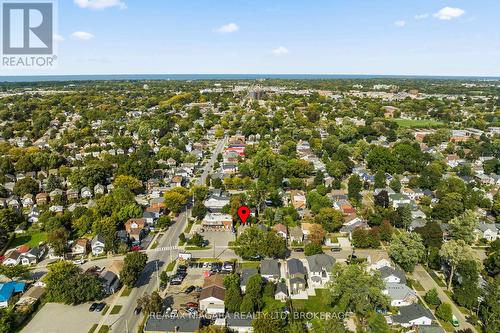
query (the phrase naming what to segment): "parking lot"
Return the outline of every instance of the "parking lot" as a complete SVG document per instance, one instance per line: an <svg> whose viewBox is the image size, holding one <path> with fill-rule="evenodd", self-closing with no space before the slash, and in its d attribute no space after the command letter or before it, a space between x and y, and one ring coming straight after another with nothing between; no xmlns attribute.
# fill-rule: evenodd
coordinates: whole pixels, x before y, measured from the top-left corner
<svg viewBox="0 0 500 333"><path fill-rule="evenodd" d="M87 303L75 306L53 303L47 303L41 309L22 331L22 333L65 333L69 332L74 333L87 333L92 326L102 318L101 313L88 311L90 303Z"/></svg>
<svg viewBox="0 0 500 333"><path fill-rule="evenodd" d="M186 276L180 285L169 285L166 292L167 298L166 306L175 309L180 310L185 309L185 304L191 302L198 303L200 292L193 291L188 294L184 292L187 288L191 286L198 287L202 287L204 282L204 278L203 274L208 269L203 269L201 264L191 264L187 269L187 274Z"/></svg>

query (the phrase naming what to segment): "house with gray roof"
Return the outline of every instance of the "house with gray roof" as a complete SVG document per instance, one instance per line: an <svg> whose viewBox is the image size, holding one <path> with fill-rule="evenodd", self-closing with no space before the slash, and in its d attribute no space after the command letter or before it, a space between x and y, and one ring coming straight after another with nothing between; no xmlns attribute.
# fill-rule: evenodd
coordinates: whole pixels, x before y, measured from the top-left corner
<svg viewBox="0 0 500 333"><path fill-rule="evenodd" d="M433 320L435 320L435 318L431 311L418 303L415 303L410 305L401 307L399 309L398 314L394 315L390 317L393 324L398 324L404 327L409 327L417 325L431 325Z"/></svg>
<svg viewBox="0 0 500 333"><path fill-rule="evenodd" d="M310 256L306 258L308 263L309 277L310 282L311 280L312 285L321 288L330 280L332 269L335 262L334 258L326 254L318 254Z"/></svg>
<svg viewBox="0 0 500 333"><path fill-rule="evenodd" d="M188 316L174 317L160 316L162 317L149 316L144 328L144 332L147 333L171 332L182 333L189 333L197 331L201 326L201 316L194 317Z"/></svg>
<svg viewBox="0 0 500 333"><path fill-rule="evenodd" d="M263 259L260 263L260 272L262 277L268 281L275 282L277 282L280 278L280 269L278 260L272 259Z"/></svg>
<svg viewBox="0 0 500 333"><path fill-rule="evenodd" d="M399 267L395 267L395 268L387 266L382 267L377 270L380 272L382 280L387 283L400 283L405 284L406 282L406 276L404 272Z"/></svg>
<svg viewBox="0 0 500 333"><path fill-rule="evenodd" d="M285 302L289 295L288 293L288 289L285 283L278 282L276 285L274 296L276 300L281 300L279 301Z"/></svg>
<svg viewBox="0 0 500 333"><path fill-rule="evenodd" d="M386 283L386 287L383 293L389 297L391 301L391 306L406 306L417 302L418 298L415 291L407 286L406 284L398 283L392 283L388 282L390 283Z"/></svg>
<svg viewBox="0 0 500 333"><path fill-rule="evenodd" d="M299 259L293 258L288 260L287 261L287 275L289 282L291 294L298 294L306 290L306 278L307 272L302 262Z"/></svg>
<svg viewBox="0 0 500 333"><path fill-rule="evenodd" d="M252 321L253 318L252 315L243 313L229 313L225 316L226 322L226 327L232 332L245 333L249 332L253 332Z"/></svg>
<svg viewBox="0 0 500 333"><path fill-rule="evenodd" d="M255 268L248 268L242 270L240 280L240 285L242 292L245 292L246 290L246 286L249 280L252 276L257 275L259 274L257 269Z"/></svg>
<svg viewBox="0 0 500 333"><path fill-rule="evenodd" d="M500 228L500 224L488 223L487 223L483 221L481 222L480 222L476 230L475 231L478 237L479 238L483 238L489 241L495 241L498 237L499 230Z"/></svg>

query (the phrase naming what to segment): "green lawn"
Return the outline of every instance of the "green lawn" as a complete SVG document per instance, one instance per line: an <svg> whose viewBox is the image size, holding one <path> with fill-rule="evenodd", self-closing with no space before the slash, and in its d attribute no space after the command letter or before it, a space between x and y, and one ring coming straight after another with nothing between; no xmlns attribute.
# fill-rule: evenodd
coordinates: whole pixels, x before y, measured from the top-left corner
<svg viewBox="0 0 500 333"><path fill-rule="evenodd" d="M425 290L422 285L421 285L419 281L410 279L407 279L411 287L412 287L417 291L425 291Z"/></svg>
<svg viewBox="0 0 500 333"><path fill-rule="evenodd" d="M309 297L307 300L292 300L293 307L297 310L307 312L311 312L315 313L333 311L333 306L329 303L331 298L327 289L316 289L316 296Z"/></svg>
<svg viewBox="0 0 500 333"><path fill-rule="evenodd" d="M122 305L115 305L112 309L110 313L112 315L118 314L121 311Z"/></svg>
<svg viewBox="0 0 500 333"><path fill-rule="evenodd" d="M260 266L260 262L242 262L241 265L242 268L259 268Z"/></svg>
<svg viewBox="0 0 500 333"><path fill-rule="evenodd" d="M171 262L167 265L166 270L167 272L171 272L173 271L175 267L176 261L173 261Z"/></svg>
<svg viewBox="0 0 500 333"><path fill-rule="evenodd" d="M90 328L88 333L93 333L96 329L98 325L99 324L92 324L94 325Z"/></svg>
<svg viewBox="0 0 500 333"><path fill-rule="evenodd" d="M126 297L129 296L132 291L132 288L126 287L125 288L121 294L122 297Z"/></svg>
<svg viewBox="0 0 500 333"><path fill-rule="evenodd" d="M444 126L444 123L438 121L432 120L421 120L405 119L398 118L390 120L398 124L400 127L405 128L417 128L421 127L423 128L436 127L440 127Z"/></svg>
<svg viewBox="0 0 500 333"><path fill-rule="evenodd" d="M29 230L26 234L15 236L17 237L13 239L9 245L9 248L12 248L17 247L22 245L26 245L30 247L36 247L38 246L40 242L45 242L47 239L47 233L45 232L29 232Z"/></svg>
<svg viewBox="0 0 500 333"><path fill-rule="evenodd" d="M185 234L189 234L193 225L193 223L192 222L188 222L188 224L185 229L184 232Z"/></svg>
<svg viewBox="0 0 500 333"><path fill-rule="evenodd" d="M104 325L99 329L98 333L105 333L109 332L109 327L110 326Z"/></svg>
<svg viewBox="0 0 500 333"><path fill-rule="evenodd" d="M201 250L209 250L213 247L209 246L200 247L194 246L186 246L186 250L196 251Z"/></svg>

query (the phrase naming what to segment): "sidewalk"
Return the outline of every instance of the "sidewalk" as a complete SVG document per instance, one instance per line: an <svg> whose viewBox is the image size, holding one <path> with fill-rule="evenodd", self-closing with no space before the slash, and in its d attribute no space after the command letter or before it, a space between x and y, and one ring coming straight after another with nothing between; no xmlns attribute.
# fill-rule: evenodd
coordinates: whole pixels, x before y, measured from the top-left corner
<svg viewBox="0 0 500 333"><path fill-rule="evenodd" d="M453 313L459 321L460 325L457 329L470 329L474 332L477 332L475 328L471 324L467 323L464 315L458 308L455 304L448 296L444 291L433 279L427 272L422 265L417 265L413 273L412 278L420 283L425 290L426 291L418 291L419 296L424 296L426 292L432 289L436 289L438 294L439 299L443 302L449 303L451 305Z"/></svg>

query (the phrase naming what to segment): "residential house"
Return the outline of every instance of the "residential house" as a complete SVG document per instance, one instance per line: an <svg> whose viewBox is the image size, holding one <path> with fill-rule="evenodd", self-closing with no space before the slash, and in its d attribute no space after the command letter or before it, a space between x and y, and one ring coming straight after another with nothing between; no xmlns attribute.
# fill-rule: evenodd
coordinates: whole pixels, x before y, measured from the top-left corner
<svg viewBox="0 0 500 333"><path fill-rule="evenodd" d="M140 242L143 237L145 236L146 232L144 228L146 223L145 219L141 218L137 218L133 219L129 219L125 224L125 229L129 235L129 236L132 240L136 242Z"/></svg>
<svg viewBox="0 0 500 333"><path fill-rule="evenodd" d="M97 256L103 254L105 250L105 242L104 237L98 234L99 235L94 236L91 241L91 247L92 255Z"/></svg>
<svg viewBox="0 0 500 333"><path fill-rule="evenodd" d="M403 194L397 193L389 195L389 200L391 205L395 208L397 208L404 205L409 205L411 202L410 198Z"/></svg>
<svg viewBox="0 0 500 333"><path fill-rule="evenodd" d="M273 226L273 230L275 230L277 234L285 239L289 238L288 237L287 227L284 224L280 223Z"/></svg>
<svg viewBox="0 0 500 333"><path fill-rule="evenodd" d="M400 283L392 283L388 282L390 283L386 283L386 289L382 292L389 297L391 301L391 306L395 306L397 307L402 306L406 306L417 302L418 298L415 291L407 286L406 284Z"/></svg>
<svg viewBox="0 0 500 333"><path fill-rule="evenodd" d="M40 215L40 210L39 208L35 206L36 207L32 207L28 213L28 222L33 223L38 223L38 222Z"/></svg>
<svg viewBox="0 0 500 333"><path fill-rule="evenodd" d="M199 307L201 311L205 311L208 314L225 314L225 307L224 303L225 295L225 288L217 285L213 285L208 287L203 288L200 294L199 303Z"/></svg>
<svg viewBox="0 0 500 333"><path fill-rule="evenodd" d="M102 283L102 287L105 294L113 294L120 289L120 281L117 275L113 272L109 270L104 270L100 275L100 276Z"/></svg>
<svg viewBox="0 0 500 333"><path fill-rule="evenodd" d="M293 243L302 243L304 236L301 227L297 226L296 226L289 228L290 241Z"/></svg>
<svg viewBox="0 0 500 333"><path fill-rule="evenodd" d="M30 248L26 251L24 251L20 252L20 263L23 265L32 265L36 264L41 256L41 253L39 249L35 247L31 248Z"/></svg>
<svg viewBox="0 0 500 333"><path fill-rule="evenodd" d="M171 182L171 186L174 187L182 187L183 181L183 176L179 175L176 175L172 177Z"/></svg>
<svg viewBox="0 0 500 333"><path fill-rule="evenodd" d="M31 194L25 194L22 199L22 203L23 207L30 207L35 203L34 198L35 197Z"/></svg>
<svg viewBox="0 0 500 333"><path fill-rule="evenodd" d="M105 187L101 184L96 184L94 187L94 194L97 195L103 195L105 192Z"/></svg>
<svg viewBox="0 0 500 333"><path fill-rule="evenodd" d="M92 196L92 192L89 187L83 187L81 190L81 198L91 198Z"/></svg>
<svg viewBox="0 0 500 333"><path fill-rule="evenodd" d="M305 268L302 262L299 259L293 258L287 260L287 275L289 282L291 294L298 294L304 292L306 289L306 277L307 273Z"/></svg>
<svg viewBox="0 0 500 333"><path fill-rule="evenodd" d="M246 286L248 282L251 277L259 274L257 269L255 268L245 268L247 269L243 269L241 273L240 282L241 291L244 293L246 290Z"/></svg>
<svg viewBox="0 0 500 333"><path fill-rule="evenodd" d="M294 190L290 191L290 197L291 205L297 210L304 210L306 207L306 197L304 192L299 190Z"/></svg>
<svg viewBox="0 0 500 333"><path fill-rule="evenodd" d="M78 200L79 196L79 191L76 189L68 189L66 193L66 194L68 201L74 201Z"/></svg>
<svg viewBox="0 0 500 333"><path fill-rule="evenodd" d="M475 231L478 237L486 239L488 241L495 241L498 237L500 226L500 224L488 223L487 223L483 221L481 222L480 222L476 230Z"/></svg>
<svg viewBox="0 0 500 333"><path fill-rule="evenodd" d="M233 220L231 214L215 213L207 213L202 221L202 225L204 229L215 231L231 231L233 224Z"/></svg>
<svg viewBox="0 0 500 333"><path fill-rule="evenodd" d="M335 263L335 259L327 254L317 254L315 255L309 256L306 258L308 263L309 279L312 283L312 285L318 288L323 288L328 281L330 281L332 268Z"/></svg>
<svg viewBox="0 0 500 333"><path fill-rule="evenodd" d="M82 257L87 255L87 253L89 246L89 240L86 238L77 238L73 243L71 247L71 253L72 257Z"/></svg>
<svg viewBox="0 0 500 333"><path fill-rule="evenodd" d="M4 308L8 307L8 303L14 294L24 292L26 285L25 283L21 282L13 281L9 281L11 282L4 283L0 283L0 308Z"/></svg>
<svg viewBox="0 0 500 333"><path fill-rule="evenodd" d="M3 265L10 266L14 266L19 264L20 262L20 255L21 253L16 250L12 250L12 251L6 254L2 263Z"/></svg>
<svg viewBox="0 0 500 333"><path fill-rule="evenodd" d="M274 297L277 300L284 302L288 299L289 293L288 294L288 289L285 283L280 282L276 284L276 285Z"/></svg>
<svg viewBox="0 0 500 333"><path fill-rule="evenodd" d="M402 270L398 267L382 266L384 267L382 267L378 269L380 273L382 280L387 283L400 283L405 284L406 282L406 276L403 270Z"/></svg>
<svg viewBox="0 0 500 333"><path fill-rule="evenodd" d="M253 332L252 321L252 316L246 314L240 313L232 314L234 313L229 313L225 316L226 326L230 332L243 333L249 333Z"/></svg>
<svg viewBox="0 0 500 333"><path fill-rule="evenodd" d="M219 189L216 189L211 192L207 198L203 203L207 209L211 212L220 212L225 205L229 204L230 198L228 193L223 191Z"/></svg>
<svg viewBox="0 0 500 333"><path fill-rule="evenodd" d="M277 259L263 259L260 263L260 273L263 278L268 281L270 281L274 283L278 282L280 278L280 265Z"/></svg>
<svg viewBox="0 0 500 333"><path fill-rule="evenodd" d="M201 321L201 316L181 316L177 317L171 316L149 316L145 324L144 329L144 333L190 333L198 331L202 324Z"/></svg>
<svg viewBox="0 0 500 333"><path fill-rule="evenodd" d="M433 320L435 320L435 318L431 311L418 303L415 303L407 306L403 306L398 309L398 314L390 316L392 323L400 325L404 327L409 327L417 325L431 325Z"/></svg>

